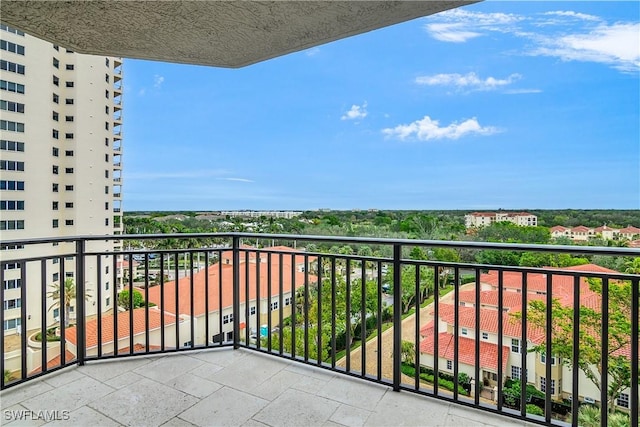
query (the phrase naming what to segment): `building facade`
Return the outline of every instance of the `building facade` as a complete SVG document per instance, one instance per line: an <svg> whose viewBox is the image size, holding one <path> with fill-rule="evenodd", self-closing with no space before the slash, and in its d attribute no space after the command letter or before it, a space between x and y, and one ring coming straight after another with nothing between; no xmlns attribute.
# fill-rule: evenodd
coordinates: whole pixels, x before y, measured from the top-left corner
<svg viewBox="0 0 640 427"><path fill-rule="evenodd" d="M473 212L465 215L465 224L466 228L479 228L487 226L497 222L510 222L520 226L538 226L537 216L526 212Z"/></svg>
<svg viewBox="0 0 640 427"><path fill-rule="evenodd" d="M122 58L82 55L44 41L2 24L0 31L1 46L0 93L1 122L0 137L0 228L4 240L91 235L110 235L122 232ZM39 262L2 264L4 330L6 334L21 332L20 309L26 303L29 314L28 330L41 326L41 303L46 302L47 325L55 325L60 319L59 301L43 298L41 283L45 284L47 293L75 278L75 259L66 255L72 244L45 244L26 247L2 247L0 261L37 256L48 257L43 271ZM87 313L95 312L99 302L104 310L113 309L113 302L106 298L96 302L96 284L100 283L104 292L114 283L114 272L108 269L112 263L106 260L97 272L97 263L89 261L86 267L87 283ZM118 249L118 243L97 241L90 243L88 249L108 253ZM21 290L24 286L27 290L25 302ZM72 302L70 317L74 319Z"/></svg>

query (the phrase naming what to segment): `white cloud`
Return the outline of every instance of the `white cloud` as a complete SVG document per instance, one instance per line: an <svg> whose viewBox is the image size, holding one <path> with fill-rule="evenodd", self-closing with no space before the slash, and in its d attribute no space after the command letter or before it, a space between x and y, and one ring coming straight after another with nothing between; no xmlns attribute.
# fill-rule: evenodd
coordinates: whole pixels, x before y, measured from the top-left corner
<svg viewBox="0 0 640 427"><path fill-rule="evenodd" d="M619 23L611 25L601 25L589 32L558 37L549 37L541 39L541 46L531 51L530 55L540 55L558 57L566 61L583 61L604 63L624 72L637 72L640 68L640 36L640 23L630 24Z"/></svg>
<svg viewBox="0 0 640 427"><path fill-rule="evenodd" d="M308 56L311 57L312 57L316 55L320 52L320 48L316 47L313 48L309 49L304 53Z"/></svg>
<svg viewBox="0 0 640 427"><path fill-rule="evenodd" d="M351 109L344 114L341 118L341 120L348 120L361 119L365 118L368 114L366 110L367 102L365 101L362 106L352 105Z"/></svg>
<svg viewBox="0 0 640 427"><path fill-rule="evenodd" d="M471 71L465 75L457 74L438 74L430 76L420 76L416 78L415 82L420 85L439 86L453 86L462 90L488 91L497 89L501 87L506 86L520 79L522 75L516 74L512 74L506 78L502 79L493 77L481 78Z"/></svg>
<svg viewBox="0 0 640 427"><path fill-rule="evenodd" d="M601 21L601 18L596 16L572 11L551 11L544 13L544 15L551 16L569 17L589 21Z"/></svg>
<svg viewBox="0 0 640 427"><path fill-rule="evenodd" d="M160 88L164 81L165 80L163 76L158 75L154 75L154 87L156 88Z"/></svg>
<svg viewBox="0 0 640 427"><path fill-rule="evenodd" d="M218 178L222 180L241 182L252 183L256 181L254 181L249 179L241 178Z"/></svg>
<svg viewBox="0 0 640 427"><path fill-rule="evenodd" d="M507 90L503 93L508 94L525 94L540 93L543 91L539 89L509 89L511 90Z"/></svg>
<svg viewBox="0 0 640 427"><path fill-rule="evenodd" d="M476 118L468 119L460 123L454 122L446 126L441 127L438 120L432 120L429 116L425 116L424 118L405 125L399 125L394 128L386 128L381 131L389 137L394 137L403 140L414 137L422 141L442 139L450 139L455 140L467 135L491 135L499 132L500 130L494 127L484 127L480 125Z"/></svg>
<svg viewBox="0 0 640 427"><path fill-rule="evenodd" d="M432 38L447 42L463 42L495 32L507 33L527 43L515 48L512 52L527 55L557 57L567 61L578 61L602 63L624 72L637 72L640 68L640 24L636 22L625 22L607 23L600 17L569 10L545 12L528 16L512 14L472 12L461 9L457 9L426 17L427 24L423 27Z"/></svg>

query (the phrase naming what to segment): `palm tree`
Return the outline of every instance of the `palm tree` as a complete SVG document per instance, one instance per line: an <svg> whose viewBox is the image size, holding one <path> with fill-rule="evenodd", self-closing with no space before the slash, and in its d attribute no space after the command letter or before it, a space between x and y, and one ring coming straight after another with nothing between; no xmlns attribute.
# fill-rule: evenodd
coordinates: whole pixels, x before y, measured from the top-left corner
<svg viewBox="0 0 640 427"><path fill-rule="evenodd" d="M636 257L634 258L629 260L624 263L624 273L636 274L640 274L640 257Z"/></svg>
<svg viewBox="0 0 640 427"><path fill-rule="evenodd" d="M61 287L60 282L56 282L51 286L52 290L47 293L47 297L53 299L54 302L49 309L60 308L61 304L61 294L64 299L62 303L64 307L65 317L65 327L69 326L71 304L76 298L76 287L73 278L66 278L63 287ZM90 296L89 291L85 291L85 299L88 300Z"/></svg>

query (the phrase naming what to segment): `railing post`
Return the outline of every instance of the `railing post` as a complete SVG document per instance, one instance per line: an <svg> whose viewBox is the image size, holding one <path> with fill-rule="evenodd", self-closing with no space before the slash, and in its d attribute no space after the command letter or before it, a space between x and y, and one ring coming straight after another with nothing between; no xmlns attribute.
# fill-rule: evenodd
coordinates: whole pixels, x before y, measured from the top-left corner
<svg viewBox="0 0 640 427"><path fill-rule="evenodd" d="M85 333L85 323L86 319L85 306L85 259L86 241L82 239L76 241L76 318L77 346L76 351L78 363L81 366L85 364L86 348L85 342L86 338Z"/></svg>
<svg viewBox="0 0 640 427"><path fill-rule="evenodd" d="M238 349L239 345L240 323L239 319L240 313L240 268L239 237L234 235L232 239L233 263L233 345L234 349Z"/></svg>
<svg viewBox="0 0 640 427"><path fill-rule="evenodd" d="M402 309L401 294L401 253L402 245L396 243L393 246L393 294L394 301L393 308L393 391L400 391L401 375L401 343L402 339L401 328L401 314Z"/></svg>

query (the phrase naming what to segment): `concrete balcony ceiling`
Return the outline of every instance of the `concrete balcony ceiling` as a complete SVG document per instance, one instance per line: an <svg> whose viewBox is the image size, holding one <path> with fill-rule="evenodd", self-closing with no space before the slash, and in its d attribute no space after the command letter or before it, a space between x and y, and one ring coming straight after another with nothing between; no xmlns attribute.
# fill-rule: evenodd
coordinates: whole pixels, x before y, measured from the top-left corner
<svg viewBox="0 0 640 427"><path fill-rule="evenodd" d="M3 0L0 4L0 14L3 22L35 36L80 53L236 68L347 37L476 2L472 1L120 1L27 1Z"/></svg>

